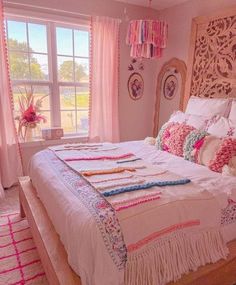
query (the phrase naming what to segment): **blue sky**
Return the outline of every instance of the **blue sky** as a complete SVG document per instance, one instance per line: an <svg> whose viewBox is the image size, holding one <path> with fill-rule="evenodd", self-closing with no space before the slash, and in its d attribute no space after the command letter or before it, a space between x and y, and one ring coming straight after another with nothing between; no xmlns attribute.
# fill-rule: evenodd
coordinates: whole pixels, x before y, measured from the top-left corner
<svg viewBox="0 0 236 285"><path fill-rule="evenodd" d="M30 23L28 24L29 42L29 46L33 51L43 53L47 53L47 37L46 26L44 25ZM56 28L57 44L57 54L64 55L73 56L73 42L72 37L73 31L70 29L59 27ZM89 47L89 35L87 31L78 30L74 30L74 46L75 56L82 56L88 57ZM21 43L27 43L27 30L26 23L18 21L14 21L8 20L8 38L14 39ZM35 56L45 72L47 72L48 68L47 56L42 56L37 55Z"/></svg>

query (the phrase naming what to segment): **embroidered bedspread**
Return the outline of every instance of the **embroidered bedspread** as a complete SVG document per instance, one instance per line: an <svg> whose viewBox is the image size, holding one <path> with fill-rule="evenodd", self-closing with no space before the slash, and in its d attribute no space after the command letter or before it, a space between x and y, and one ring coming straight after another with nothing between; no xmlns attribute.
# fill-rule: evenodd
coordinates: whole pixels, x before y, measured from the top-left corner
<svg viewBox="0 0 236 285"><path fill-rule="evenodd" d="M105 144L84 145L76 144L50 148L44 154L50 162L51 166L58 174L63 182L85 207L93 218L100 233L103 245L110 257L111 261L120 273L120 277L110 283L111 277L103 276L103 285L110 284L143 285L162 284L179 279L181 275L197 268L207 263L215 262L222 258L226 258L228 251L220 231L222 221L220 205L214 195L185 177L179 175L152 164L117 145ZM93 284L82 272L83 270L78 269L83 283L89 285ZM75 270L75 261L71 260L71 265ZM75 258L69 254L69 260ZM94 262L94 272L96 267Z"/></svg>

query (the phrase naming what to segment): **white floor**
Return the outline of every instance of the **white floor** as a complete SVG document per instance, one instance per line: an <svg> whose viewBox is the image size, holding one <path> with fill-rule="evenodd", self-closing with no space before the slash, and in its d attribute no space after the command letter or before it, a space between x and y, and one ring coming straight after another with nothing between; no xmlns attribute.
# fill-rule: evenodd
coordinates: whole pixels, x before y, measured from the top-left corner
<svg viewBox="0 0 236 285"><path fill-rule="evenodd" d="M19 193L18 187L20 186L14 186L6 190L5 191L5 198L1 201L0 202L0 215L6 214L19 212L19 202L18 191Z"/></svg>

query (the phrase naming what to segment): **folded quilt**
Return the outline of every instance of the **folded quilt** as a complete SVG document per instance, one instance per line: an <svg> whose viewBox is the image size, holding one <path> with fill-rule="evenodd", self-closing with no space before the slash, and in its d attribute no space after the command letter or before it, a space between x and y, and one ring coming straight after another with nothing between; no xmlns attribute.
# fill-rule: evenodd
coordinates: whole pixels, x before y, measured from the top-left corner
<svg viewBox="0 0 236 285"><path fill-rule="evenodd" d="M203 265L215 262L222 258L226 258L228 251L220 232L220 221L221 211L218 203L213 195L204 189L185 178L148 163L139 159L132 154L132 159L126 162L124 167L117 167L117 163L122 155L128 153L120 147L107 151L103 150L106 145L95 146L102 149L98 156L107 156L97 162L95 158L93 161L71 161L66 158L78 155L78 151L84 157L97 157L86 149L77 151L64 149L60 151L53 149L49 156L58 157L57 162L52 159L53 163L57 164L61 170L61 177L71 190L92 214L104 240L104 244L118 270L124 272L124 285L162 285L179 279L182 275ZM112 162L106 157L117 157Z"/></svg>

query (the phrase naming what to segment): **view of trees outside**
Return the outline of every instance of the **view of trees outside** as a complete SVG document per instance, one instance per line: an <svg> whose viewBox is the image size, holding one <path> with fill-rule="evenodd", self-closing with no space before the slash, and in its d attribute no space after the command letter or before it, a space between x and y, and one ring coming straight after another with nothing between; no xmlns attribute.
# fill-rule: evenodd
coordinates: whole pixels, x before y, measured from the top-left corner
<svg viewBox="0 0 236 285"><path fill-rule="evenodd" d="M21 40L18 34L16 38L8 38L10 70L11 78L13 81L20 80L30 80L29 85L14 85L13 92L14 96L15 110L19 110L18 101L18 97L25 92L25 88L32 88L35 97L39 97L49 95L43 100L42 113L47 116L47 123L42 125L41 128L50 127L51 122L50 118L50 92L48 86L38 86L36 82L34 83L31 81L49 81L48 64L48 58L47 54L39 53L32 48L28 42L24 41L23 35ZM74 133L79 130L86 134L88 130L88 118L89 96L89 90L85 83L85 87L60 87L61 120L62 125L65 133ZM89 61L85 58L58 56L58 80L61 82L73 82L88 83L89 79ZM10 35L15 33L13 31L7 34ZM12 24L10 28L14 28Z"/></svg>

